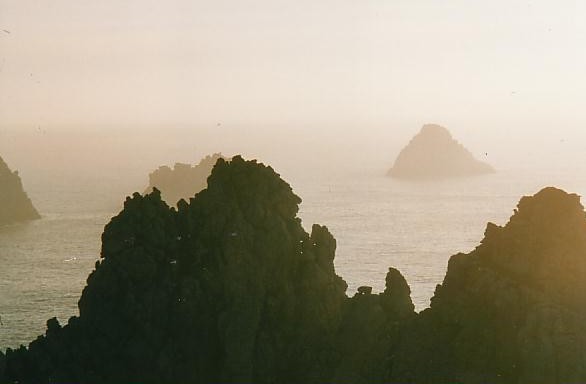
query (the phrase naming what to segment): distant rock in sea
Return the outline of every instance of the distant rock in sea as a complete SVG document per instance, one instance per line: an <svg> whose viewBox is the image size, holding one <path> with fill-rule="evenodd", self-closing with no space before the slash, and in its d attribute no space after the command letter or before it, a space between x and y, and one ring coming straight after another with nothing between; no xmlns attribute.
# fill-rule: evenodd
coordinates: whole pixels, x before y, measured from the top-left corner
<svg viewBox="0 0 586 384"><path fill-rule="evenodd" d="M0 225L9 224L23 221L32 220L40 218L39 214L28 197L22 186L22 182L17 171L11 171L8 166L0 156Z"/></svg>
<svg viewBox="0 0 586 384"><path fill-rule="evenodd" d="M149 175L149 185L144 193L149 194L155 187L160 191L162 199L173 207L179 200L183 199L187 201L197 193L207 187L207 179L210 174L212 169L220 158L226 159L219 153L214 154L206 156L198 164L193 166L189 164L180 163L176 163L173 168L166 166L161 166Z"/></svg>
<svg viewBox="0 0 586 384"><path fill-rule="evenodd" d="M433 124L428 124L423 126L421 130L399 154L388 174L394 178L403 179L441 179L479 175L493 173L494 169L489 165L476 159L465 147L454 139L446 128Z"/></svg>

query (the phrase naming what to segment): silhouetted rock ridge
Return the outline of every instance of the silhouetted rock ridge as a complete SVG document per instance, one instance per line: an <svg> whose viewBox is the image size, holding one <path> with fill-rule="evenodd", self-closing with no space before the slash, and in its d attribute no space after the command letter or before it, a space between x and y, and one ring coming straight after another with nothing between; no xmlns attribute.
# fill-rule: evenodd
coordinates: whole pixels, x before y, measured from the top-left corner
<svg viewBox="0 0 586 384"><path fill-rule="evenodd" d="M389 172L390 176L403 179L438 179L469 176L485 174L495 172L491 166L475 159L473 155L462 145L452 138L448 130L441 126L433 124L426 124L421 130L400 153L395 161L394 165Z"/></svg>
<svg viewBox="0 0 586 384"><path fill-rule="evenodd" d="M347 285L334 271L335 240L325 226L313 225L310 235L305 232L297 215L300 199L270 167L236 157L231 162L219 159L208 180L208 187L187 202L180 199L177 209L169 208L156 189L145 197L137 193L125 202L123 211L106 226L102 239L102 258L89 278L79 303L80 314L62 328L54 318L48 322L47 334L32 342L29 347L7 352L6 377L21 383L132 383L327 383L337 366L345 359L345 354L336 353L342 322L348 327L353 326L343 317L357 299L348 299L345 294ZM373 332L396 328L401 319L414 314L405 281L396 271L391 279L398 289L378 295L369 295L382 313L373 312L379 323Z"/></svg>
<svg viewBox="0 0 586 384"><path fill-rule="evenodd" d="M40 218L40 216L25 192L22 185L22 182L17 171L11 171L8 166L0 156L0 225L13 223L23 221L36 219Z"/></svg>
<svg viewBox="0 0 586 384"><path fill-rule="evenodd" d="M438 286L429 309L422 312L410 332L399 359L395 364L394 381L425 383L577 383L586 382L586 226L586 216L578 196L553 188L545 188L534 196L522 198L515 213L504 227L488 224L484 239L474 251L468 254L457 254L450 259L447 274L442 285Z"/></svg>
<svg viewBox="0 0 586 384"><path fill-rule="evenodd" d="M531 197L523 197L509 222L502 227L489 223L483 240L473 252L451 256L444 282L438 286L429 308L416 315L407 282L397 269L388 268L385 291L375 294L365 285L351 298L345 295L347 285L334 271L336 241L325 226L314 225L310 234L305 232L297 215L300 199L272 168L236 157L231 161L219 160L208 180L208 187L187 202L181 199L176 210L162 201L158 189L145 196L136 193L125 201L124 208L106 227L102 239L102 255L79 301L80 316L71 318L63 328L54 318L47 321L47 332L29 345L0 356L0 383L340 383L367 384L378 383L586 383L586 215L577 195L548 187Z"/></svg>

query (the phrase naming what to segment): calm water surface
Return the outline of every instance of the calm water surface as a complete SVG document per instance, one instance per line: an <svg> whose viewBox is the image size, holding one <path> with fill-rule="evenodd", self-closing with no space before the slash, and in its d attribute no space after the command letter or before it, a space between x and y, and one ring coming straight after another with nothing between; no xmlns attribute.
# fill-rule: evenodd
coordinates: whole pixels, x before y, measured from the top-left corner
<svg viewBox="0 0 586 384"><path fill-rule="evenodd" d="M293 174L284 176L303 199L300 214L307 230L313 222L327 225L339 243L335 262L337 271L349 284L348 294L353 295L359 285L371 285L376 291L383 290L386 271L391 266L400 269L409 282L417 311L427 307L436 285L442 282L449 257L458 252L469 252L479 244L488 221L505 224L521 195L534 194L545 185L555 185L580 194L586 191L586 178L566 177L563 172L535 174L502 171L494 175L450 182L420 183L401 182L384 177L380 172L348 175L319 175ZM3 324L0 328L0 349L26 344L44 331L46 320L56 316L63 325L69 317L77 314L77 301L100 253L100 237L104 226L119 210L125 195L134 190L142 190L146 181L146 173L123 177L111 176L115 173L82 179L44 176L26 183L29 194L44 216L39 221L0 228L0 312Z"/></svg>

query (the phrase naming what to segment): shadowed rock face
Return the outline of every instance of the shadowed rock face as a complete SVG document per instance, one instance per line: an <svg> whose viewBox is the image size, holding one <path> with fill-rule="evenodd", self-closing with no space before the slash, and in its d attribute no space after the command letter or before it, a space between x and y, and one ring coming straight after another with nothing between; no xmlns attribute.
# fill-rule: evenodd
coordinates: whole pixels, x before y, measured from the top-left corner
<svg viewBox="0 0 586 384"><path fill-rule="evenodd" d="M402 337L402 329L414 320L416 316L410 296L410 289L404 277L395 268L390 268L387 274L385 290L379 294L358 293L348 301L344 309L342 325L336 337L336 353L340 355L329 377L329 383L385 383L392 375L392 358Z"/></svg>
<svg viewBox="0 0 586 384"><path fill-rule="evenodd" d="M534 196L522 198L515 213L504 227L488 224L484 240L471 254L459 254L451 257L445 281L437 289L430 308L422 313L415 325L395 373L395 381L441 383L586 383L586 217L578 196L553 188L546 188Z"/></svg>
<svg viewBox="0 0 586 384"><path fill-rule="evenodd" d="M230 163L219 159L205 189L188 202L181 200L177 209L167 207L157 190L146 196L136 194L126 201L123 211L104 228L101 262L97 263L79 302L80 314L63 327L54 319L47 321L47 332L29 345L0 356L0 383L129 383L404 383L586 383L586 217L578 196L548 187L534 196L522 198L515 213L504 227L488 224L484 240L472 253L452 255L443 284L438 286L430 308L416 315L407 283L397 269L389 268L384 292L372 294L370 287L362 287L351 299L345 295L346 283L334 273L335 240L325 227L314 225L309 235L296 217L300 200L270 167L236 157Z"/></svg>
<svg viewBox="0 0 586 384"><path fill-rule="evenodd" d="M123 211L106 226L102 239L102 260L97 263L79 302L80 315L61 328L55 319L49 320L47 334L24 348L7 353L7 378L24 383L71 382L96 383L134 382L149 383L325 383L346 354L336 354L336 345L346 309L356 300L345 297L346 283L335 274L333 263L336 241L324 226L314 225L310 234L305 232L297 215L300 199L271 168L236 157L230 162L219 160L208 181L208 187L188 202L180 200L177 210L167 207L157 190L147 196L136 194L125 202ZM398 274L392 278L399 289L373 297L380 325L372 330L380 333L396 312L405 318L413 309L404 280Z"/></svg>
<svg viewBox="0 0 586 384"><path fill-rule="evenodd" d="M399 154L394 165L389 172L390 176L402 179L439 179L470 176L493 173L494 169L490 165L476 160L470 152L453 138L447 129L438 125L429 124L424 126L421 130Z"/></svg>
<svg viewBox="0 0 586 384"><path fill-rule="evenodd" d="M41 218L23 189L22 183L17 171L12 172L0 156L0 225L9 224L22 221L32 220Z"/></svg>
<svg viewBox="0 0 586 384"><path fill-rule="evenodd" d="M162 199L173 207L180 199L188 200L207 186L207 179L211 172L213 167L220 158L226 159L219 153L204 157L197 165L191 166L190 164L176 163L173 169L163 165L149 175L149 185L145 191L145 194L152 192L153 188L157 188L161 193Z"/></svg>

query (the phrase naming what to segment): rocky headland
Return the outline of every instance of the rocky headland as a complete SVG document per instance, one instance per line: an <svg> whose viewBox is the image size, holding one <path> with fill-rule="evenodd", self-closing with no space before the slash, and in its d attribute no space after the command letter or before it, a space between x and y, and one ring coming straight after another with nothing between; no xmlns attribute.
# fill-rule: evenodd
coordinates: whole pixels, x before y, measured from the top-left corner
<svg viewBox="0 0 586 384"><path fill-rule="evenodd" d="M314 225L310 233L305 232L297 215L300 199L271 167L237 157L230 161L219 160L209 177L207 189L170 209L157 189L144 197L137 193L126 200L123 210L105 227L101 256L79 300L80 315L62 326L54 318L48 321L46 334L22 348L0 353L0 383L165 383L573 383L586 382L586 331L584 324L586 297L586 216L578 196L549 187L530 197L523 197L507 225L488 224L483 242L470 253L453 255L445 278L437 288L429 309L415 313L408 284L398 270L389 268L384 292L372 293L371 287L360 287L352 297L346 295L347 284L334 271L336 241L325 226Z"/></svg>

